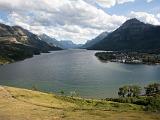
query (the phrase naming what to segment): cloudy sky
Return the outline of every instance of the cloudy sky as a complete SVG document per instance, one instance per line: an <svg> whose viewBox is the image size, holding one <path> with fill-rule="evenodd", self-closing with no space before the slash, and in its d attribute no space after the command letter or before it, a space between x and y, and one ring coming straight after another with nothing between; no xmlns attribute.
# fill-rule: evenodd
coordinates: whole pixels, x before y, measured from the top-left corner
<svg viewBox="0 0 160 120"><path fill-rule="evenodd" d="M160 0L0 0L0 22L10 25L18 25L23 27L37 34L41 34L44 33L59 40L71 40L76 43L83 43L93 38L102 32L107 31L109 32L114 30L118 27L124 22L128 19L132 18L136 18L146 23L150 23L156 25L160 25Z"/></svg>

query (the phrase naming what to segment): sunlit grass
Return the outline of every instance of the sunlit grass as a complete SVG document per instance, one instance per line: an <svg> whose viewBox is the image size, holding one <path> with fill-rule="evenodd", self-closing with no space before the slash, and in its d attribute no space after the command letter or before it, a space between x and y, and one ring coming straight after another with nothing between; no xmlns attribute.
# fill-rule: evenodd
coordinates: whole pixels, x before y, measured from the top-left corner
<svg viewBox="0 0 160 120"><path fill-rule="evenodd" d="M0 56L0 64L7 64L11 62L12 61L7 58Z"/></svg>
<svg viewBox="0 0 160 120"><path fill-rule="evenodd" d="M9 87L0 87L0 118L4 120L12 119L13 120L28 120L26 119L35 120L52 120L56 119L61 120L61 119L70 120L106 120L107 118L110 120L115 120L119 119L128 120L159 120L160 115L157 113L147 112L143 111L142 106L132 104L124 103L120 103L102 100L87 99L61 96L59 96L52 94L44 93L36 91Z"/></svg>

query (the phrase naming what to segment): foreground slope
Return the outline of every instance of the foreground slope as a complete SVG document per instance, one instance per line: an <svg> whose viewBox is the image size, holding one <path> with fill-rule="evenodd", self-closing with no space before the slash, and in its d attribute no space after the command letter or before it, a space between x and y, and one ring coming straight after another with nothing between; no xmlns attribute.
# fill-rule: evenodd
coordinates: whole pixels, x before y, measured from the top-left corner
<svg viewBox="0 0 160 120"><path fill-rule="evenodd" d="M77 98L67 97L57 96L53 94L50 94L34 91L23 89L9 87L5 87L1 86L0 89L0 120L54 120L87 120L107 120L105 119L112 120L120 120L118 119L127 120L159 120L160 115L157 113L146 112L142 111L142 106L124 103L119 103L107 101L99 100L93 100Z"/></svg>
<svg viewBox="0 0 160 120"><path fill-rule="evenodd" d="M150 24L146 24L134 18L127 21L123 24L117 29L111 33L106 37L104 39L90 47L87 49L98 50L102 50L121 51L119 50L126 51L131 51L144 50L144 51L148 50L152 50L159 49L160 47L160 26L155 26Z"/></svg>

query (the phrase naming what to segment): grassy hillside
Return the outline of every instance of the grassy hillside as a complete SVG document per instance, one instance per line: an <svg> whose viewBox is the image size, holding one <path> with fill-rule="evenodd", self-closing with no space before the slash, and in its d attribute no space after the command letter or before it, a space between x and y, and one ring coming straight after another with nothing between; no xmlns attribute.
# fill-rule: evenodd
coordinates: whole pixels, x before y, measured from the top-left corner
<svg viewBox="0 0 160 120"><path fill-rule="evenodd" d="M112 120L121 120L119 119L126 120L159 120L160 116L158 113L148 112L146 112L142 110L143 106L125 103L120 103L108 101L100 100L95 100L78 98L59 96L52 94L45 93L23 89L9 87L5 87L1 86L0 89L0 120L54 120L87 120L107 120L105 119Z"/></svg>
<svg viewBox="0 0 160 120"><path fill-rule="evenodd" d="M0 56L0 65L3 64L7 64L11 62L11 60L7 58Z"/></svg>

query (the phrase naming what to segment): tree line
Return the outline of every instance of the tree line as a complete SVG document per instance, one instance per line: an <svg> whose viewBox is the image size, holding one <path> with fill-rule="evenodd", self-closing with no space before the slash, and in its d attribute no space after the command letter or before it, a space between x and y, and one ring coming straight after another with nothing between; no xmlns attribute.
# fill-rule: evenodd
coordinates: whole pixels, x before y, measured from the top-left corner
<svg viewBox="0 0 160 120"><path fill-rule="evenodd" d="M140 96L142 92L142 88L140 86L134 85L130 85L126 86L120 87L118 93L119 97L136 97ZM145 94L143 95L150 96L157 94L160 94L160 84L158 83L152 83L154 84L150 84L145 87L144 86Z"/></svg>

